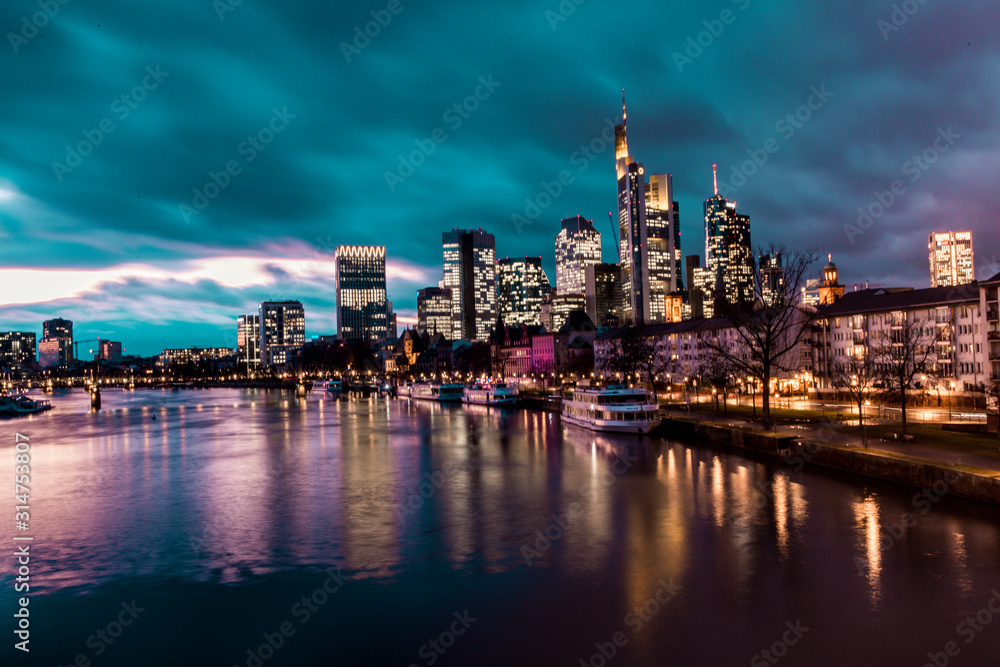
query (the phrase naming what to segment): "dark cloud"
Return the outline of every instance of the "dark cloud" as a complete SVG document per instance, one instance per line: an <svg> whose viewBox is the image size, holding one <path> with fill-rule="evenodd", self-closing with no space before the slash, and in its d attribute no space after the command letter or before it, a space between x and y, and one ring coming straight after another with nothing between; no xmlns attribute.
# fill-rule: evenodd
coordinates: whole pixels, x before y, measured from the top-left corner
<svg viewBox="0 0 1000 667"><path fill-rule="evenodd" d="M79 329L125 339L127 348L147 354L171 345L222 343L233 337L234 318L266 298L302 298L311 334L334 330L331 250L340 243L383 243L402 271L390 281L397 312L412 316L416 290L440 279L440 232L456 227L485 227L496 235L498 256L539 255L554 280L553 242L560 218L582 214L608 232L607 212L616 206L612 148L597 153L582 171L572 160L576 150L600 139L607 118L619 119L621 89L628 91L631 152L652 171L672 173L681 211L685 254L700 252L702 204L711 191L711 163L725 180L771 137L781 145L733 196L752 219L754 241L834 252L846 283L927 284L926 237L932 229L972 228L978 257L994 263L1000 238L992 205L998 172L999 8L986 0L925 3L895 31L886 32L894 2L803 3L716 0L708 3L583 3L564 16L557 1L520 0L492 7L456 2L410 2L357 51L344 50L388 3L290 3L276 7L247 0L220 17L213 3L68 2L32 37L0 45L0 84L6 95L0 146L0 230L4 267L97 271L65 279L65 291L18 286L19 293L44 292L47 298L0 308L0 329L40 329L40 321L54 315L73 316ZM843 227L896 179L906 179L906 192L865 234L850 241ZM518 230L511 220L565 169L574 180L530 226ZM904 171L906 162L932 146L939 129L951 127L961 138L914 182ZM394 190L385 179L440 127L448 137ZM1 32L18 34L40 5L20 0L0 6ZM834 94L789 136L778 127L822 85ZM98 131L104 118L115 126L70 172L61 172L52 163L69 164L67 152ZM226 183L197 216L182 214L214 176ZM248 137L265 138L276 109L295 116L260 149L247 150ZM448 112L474 95L482 77L500 84L470 112ZM267 266L241 282L244 265L226 260L256 258ZM170 73L152 87L147 67ZM613 259L612 240L605 233L605 259ZM231 161L240 173L220 177Z"/></svg>

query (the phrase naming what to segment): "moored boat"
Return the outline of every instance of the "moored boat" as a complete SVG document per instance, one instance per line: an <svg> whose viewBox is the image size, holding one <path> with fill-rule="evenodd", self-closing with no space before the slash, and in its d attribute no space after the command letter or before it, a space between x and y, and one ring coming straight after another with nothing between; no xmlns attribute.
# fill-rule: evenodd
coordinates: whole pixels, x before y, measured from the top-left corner
<svg viewBox="0 0 1000 667"><path fill-rule="evenodd" d="M31 399L25 395L15 393L4 396L0 396L0 416L9 417L36 414L52 409L51 402Z"/></svg>
<svg viewBox="0 0 1000 667"><path fill-rule="evenodd" d="M428 400L440 402L460 402L463 397L464 384L456 383L441 383L415 382L417 383L408 384L400 391L400 395L405 395L418 400Z"/></svg>
<svg viewBox="0 0 1000 667"><path fill-rule="evenodd" d="M518 388L514 383L480 381L464 389L462 401L468 404L477 404L491 406L513 406L518 398Z"/></svg>
<svg viewBox="0 0 1000 667"><path fill-rule="evenodd" d="M562 398L562 421L596 431L643 434L648 433L661 423L662 419L657 415L658 406L655 400L649 392L640 388L629 388L624 385L613 385L605 387L581 387L575 390L571 396Z"/></svg>
<svg viewBox="0 0 1000 667"><path fill-rule="evenodd" d="M317 380L312 383L312 391L317 392L321 392L326 398L339 398L342 392L342 381L333 379L329 380Z"/></svg>

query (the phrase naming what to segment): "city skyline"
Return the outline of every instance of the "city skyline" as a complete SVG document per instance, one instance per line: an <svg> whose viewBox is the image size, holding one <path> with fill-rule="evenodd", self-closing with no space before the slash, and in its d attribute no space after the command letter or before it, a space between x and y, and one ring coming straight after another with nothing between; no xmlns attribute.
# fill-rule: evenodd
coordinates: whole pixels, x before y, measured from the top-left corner
<svg viewBox="0 0 1000 667"><path fill-rule="evenodd" d="M989 206L997 168L998 120L988 113L995 90L987 81L999 58L988 27L993 5L971 2L952 8L923 5L902 30L885 30L892 6L811 7L796 13L739 2L710 7L649 7L645 26L609 8L581 4L569 17L544 4L518 5L485 24L462 6L407 7L358 53L343 48L371 18L370 8L305 5L280 10L143 7L65 6L31 37L21 36L22 7L0 9L14 66L1 73L11 97L0 165L0 219L6 250L0 270L0 329L41 332L41 322L59 316L77 323L79 337L121 340L129 352L144 354L191 345L236 347L234 318L267 300L299 299L307 306L310 336L336 332L332 253L337 245L386 245L389 297L403 327L416 323L416 293L440 280L438 232L481 226L496 236L497 256L540 255L547 275L556 276L551 244L562 219L581 214L607 236L606 215L615 208L613 149L605 138L618 119L617 97L628 89L632 148L644 163L672 173L686 255L698 250L707 167L719 163L720 190L753 220L755 244L774 241L836 255L842 282L927 287L926 235L944 229L972 230L976 240L976 278L996 274L998 233ZM453 53L422 52L419 71L407 71L414 40L441 39L460 25L463 66L452 68ZM405 84L371 89L386 63L407 72ZM439 186L471 174L468 191L446 198ZM585 36L610 46L590 49L582 59L567 47ZM39 89L30 82L56 78L76 83ZM713 36L723 8L736 18ZM513 44L497 28L515 29L522 39ZM614 260L613 243L604 242L603 261ZM629 44L612 37L628 27ZM189 32L204 51L190 52ZM759 43L765 31L783 39ZM978 90L974 104L963 91Z"/></svg>

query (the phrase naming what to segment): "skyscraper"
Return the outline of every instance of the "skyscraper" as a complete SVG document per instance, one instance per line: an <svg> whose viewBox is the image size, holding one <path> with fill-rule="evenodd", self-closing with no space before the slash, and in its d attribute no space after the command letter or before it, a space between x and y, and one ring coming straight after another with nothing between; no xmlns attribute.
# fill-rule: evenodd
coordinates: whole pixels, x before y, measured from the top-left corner
<svg viewBox="0 0 1000 667"><path fill-rule="evenodd" d="M778 307L783 305L786 297L785 284L785 273L782 264L782 253L777 253L773 256L766 254L761 256L759 261L762 298L763 304L768 307Z"/></svg>
<svg viewBox="0 0 1000 667"><path fill-rule="evenodd" d="M484 342L489 340L490 333L495 325L498 313L496 287L495 240L493 235L480 228L475 230L454 230L443 233L444 286L451 289L453 329L450 339L465 339Z"/></svg>
<svg viewBox="0 0 1000 667"><path fill-rule="evenodd" d="M260 352L260 314L246 314L238 317L237 322L237 365L243 370L248 370L258 367L261 361Z"/></svg>
<svg viewBox="0 0 1000 667"><path fill-rule="evenodd" d="M669 174L654 174L646 182L645 167L630 156L627 141L627 113L623 94L623 123L616 127L616 172L618 180L618 200L620 240L620 259L623 300L622 315L625 321L638 325L664 322L666 317L666 295L683 288L681 272L680 235L678 223L679 205L673 200L672 179Z"/></svg>
<svg viewBox="0 0 1000 667"><path fill-rule="evenodd" d="M300 301L287 301L275 302L270 301L261 303L259 311L259 328L260 338L259 351L261 365L265 367L281 366L291 361L294 356L302 347L305 341L304 309Z"/></svg>
<svg viewBox="0 0 1000 667"><path fill-rule="evenodd" d="M43 338L49 339L54 338L67 338L72 340L73 336L73 322L60 318L55 318L43 322Z"/></svg>
<svg viewBox="0 0 1000 667"><path fill-rule="evenodd" d="M646 202L647 236L646 249L649 275L651 308L655 310L653 322L662 322L666 318L663 309L666 295L683 290L681 243L679 224L679 203L673 200L672 176L668 174L651 174L645 184Z"/></svg>
<svg viewBox="0 0 1000 667"><path fill-rule="evenodd" d="M498 260L496 265L499 307L501 316L506 326L531 325L539 325L541 308L549 282L541 264L541 257L526 257L514 259L506 258Z"/></svg>
<svg viewBox="0 0 1000 667"><path fill-rule="evenodd" d="M43 322L43 338L38 344L38 352L39 364L42 368L65 367L73 360L73 322L65 319L57 318Z"/></svg>
<svg viewBox="0 0 1000 667"><path fill-rule="evenodd" d="M930 268L930 277L931 287L950 286L955 286L969 283L975 280L973 253L972 233L968 231L960 232L949 231L941 233L933 233L929 235L928 245Z"/></svg>
<svg viewBox="0 0 1000 667"><path fill-rule="evenodd" d="M755 297L754 276L754 261L751 247L750 220L749 216L737 214L735 202L730 202L719 194L715 173L716 165L713 165L714 195L705 202L705 227L706 267L716 278L721 273L726 301L731 305L751 304ZM715 300L715 295L706 296L706 304Z"/></svg>
<svg viewBox="0 0 1000 667"><path fill-rule="evenodd" d="M572 312L579 310L586 311L587 305L587 300L585 295L581 294L570 294L562 295L557 292L551 299L549 306L548 321L546 328L548 332L558 332L566 322Z"/></svg>
<svg viewBox="0 0 1000 667"><path fill-rule="evenodd" d="M337 308L338 338L345 340L361 340L372 342L385 340L388 336L389 319L386 286L385 246L340 246L336 249L334 266Z"/></svg>
<svg viewBox="0 0 1000 667"><path fill-rule="evenodd" d="M701 269L701 259L699 255L688 255L686 258L686 279L688 287L688 303L690 307L690 314L693 319L700 319L704 317L704 293L700 286L696 283L696 276Z"/></svg>
<svg viewBox="0 0 1000 667"><path fill-rule="evenodd" d="M602 262L601 234L594 228L593 220L586 220L581 215L561 220L561 229L555 240L556 276L556 291L561 294L583 294L585 290L584 273L587 267Z"/></svg>
<svg viewBox="0 0 1000 667"><path fill-rule="evenodd" d="M0 368L18 368L32 365L36 360L36 334L32 332L2 332L0 336Z"/></svg>
<svg viewBox="0 0 1000 667"><path fill-rule="evenodd" d="M622 302L622 294L620 274L620 269L617 264L602 263L587 266L585 274L586 313L597 326L602 326L606 323L611 323L616 326L620 321L620 310Z"/></svg>
<svg viewBox="0 0 1000 667"><path fill-rule="evenodd" d="M421 335L426 333L430 336L441 334L446 338L450 339L453 334L453 324L451 290L447 288L437 287L430 287L419 290L417 299L418 315L417 333Z"/></svg>

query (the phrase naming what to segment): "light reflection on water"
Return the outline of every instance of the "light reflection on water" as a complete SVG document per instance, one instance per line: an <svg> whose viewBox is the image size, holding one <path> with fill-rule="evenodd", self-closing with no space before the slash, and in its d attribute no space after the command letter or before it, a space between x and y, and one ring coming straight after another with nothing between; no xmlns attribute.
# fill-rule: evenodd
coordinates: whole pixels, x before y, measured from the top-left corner
<svg viewBox="0 0 1000 667"><path fill-rule="evenodd" d="M390 582L415 573L441 585L455 577L519 576L540 571L620 592L621 600L606 599L606 607L628 609L644 603L663 580L684 583L676 614L696 616L732 608L732 622L754 628L754 609L762 605L784 621L808 614L833 621L849 614L876 626L888 607L917 609L928 600L913 593L928 581L939 615L958 614L1000 581L1000 538L994 509L947 499L890 543L884 533L912 509L912 489L880 484L808 470L803 472L717 450L645 437L602 435L560 424L556 414L380 399L327 401L271 392L234 390L105 392L103 411L90 413L83 392L56 394L52 413L4 425L3 449L12 448L14 429L32 436L32 520L53 566L35 581L37 592L93 592L105 584L143 577L145 581L187 581L237 585L271 574L339 565L355 579ZM10 567L4 567L2 600L10 597ZM650 649L656 642L648 636L634 640ZM556 526L572 505L579 513Z"/></svg>

